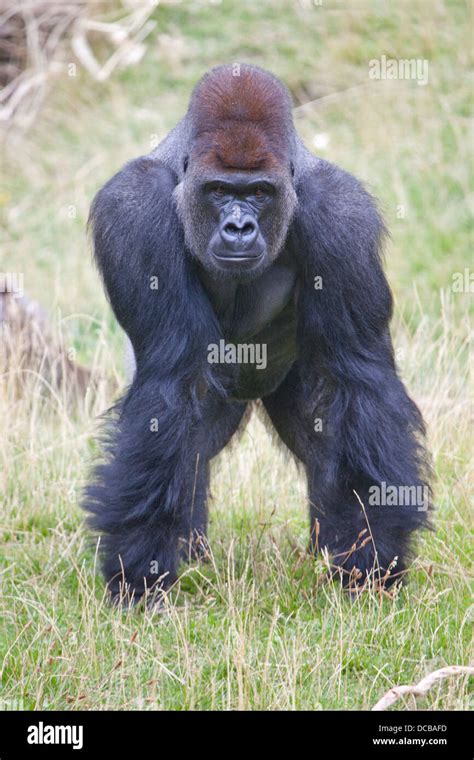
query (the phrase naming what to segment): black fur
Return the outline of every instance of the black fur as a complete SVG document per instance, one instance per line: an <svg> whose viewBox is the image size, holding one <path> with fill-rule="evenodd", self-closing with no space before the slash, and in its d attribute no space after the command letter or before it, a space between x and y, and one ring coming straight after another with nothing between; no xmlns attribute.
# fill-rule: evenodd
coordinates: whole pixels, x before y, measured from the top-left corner
<svg viewBox="0 0 474 760"><path fill-rule="evenodd" d="M154 153L131 162L99 191L91 211L95 256L116 316L132 342L137 368L132 384L112 413L104 463L98 466L84 502L92 529L100 533L104 575L114 596L126 591L138 599L148 587L167 588L177 577L181 538L186 543L207 532L208 461L224 447L240 424L249 400L260 397L281 439L306 467L309 488L312 548L327 547L335 564L348 574L357 567L364 578L373 570L389 583L407 566L412 532L427 523L427 512L415 506L369 506L368 490L371 485L426 486L429 470L423 443L424 425L416 405L410 400L396 372L389 330L392 300L379 257L384 228L373 200L354 178L334 166L310 156L293 133L287 140L292 159L276 184L280 206L287 209L287 236L282 248L270 250L256 278L220 275L206 266L201 238L199 259L188 240L193 231L185 193L194 197L198 180L201 172L192 158L192 125L189 114ZM262 374L248 367L208 364L208 346L222 339L268 344L269 365ZM314 289L314 277L322 277L322 289ZM158 290L149 287L151 277L158 277ZM321 418L322 429L314 430L314 418ZM248 67L258 79L261 70Z"/></svg>

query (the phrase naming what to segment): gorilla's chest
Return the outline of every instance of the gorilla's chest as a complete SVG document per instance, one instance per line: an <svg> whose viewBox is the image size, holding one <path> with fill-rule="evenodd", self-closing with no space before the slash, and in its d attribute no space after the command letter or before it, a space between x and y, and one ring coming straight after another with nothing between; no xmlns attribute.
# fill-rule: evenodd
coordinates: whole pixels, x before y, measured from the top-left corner
<svg viewBox="0 0 474 760"><path fill-rule="evenodd" d="M283 262L273 266L255 280L244 284L210 282L204 279L204 284L221 325L224 338L215 354L216 361L228 365L233 381L232 396L241 399L255 399L269 394L281 383L296 358L297 292L297 279L295 269Z"/></svg>

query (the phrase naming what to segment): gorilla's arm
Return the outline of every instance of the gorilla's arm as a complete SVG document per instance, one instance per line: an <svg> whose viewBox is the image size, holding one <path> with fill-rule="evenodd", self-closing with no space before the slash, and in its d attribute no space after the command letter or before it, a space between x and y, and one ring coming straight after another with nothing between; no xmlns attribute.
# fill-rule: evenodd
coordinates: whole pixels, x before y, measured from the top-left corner
<svg viewBox="0 0 474 760"><path fill-rule="evenodd" d="M201 412L200 393L213 382L206 359L206 345L219 337L215 318L186 252L181 227L171 198L175 182L171 172L154 160L142 158L130 163L104 186L95 199L91 213L95 257L116 317L132 341L137 364L134 380L126 395L116 406L107 441L106 462L96 468L94 483L88 487L84 506L91 514L90 525L102 535L101 543L104 571L113 594L119 592L123 574L129 588L140 595L146 582L148 589L164 574L164 586L173 581L176 573L176 548L179 537L186 532L186 516L195 501L205 497L206 460L198 456L203 444L199 423Z"/></svg>
<svg viewBox="0 0 474 760"><path fill-rule="evenodd" d="M389 326L392 307L391 294L382 269L380 249L385 230L373 200L356 179L325 161L320 161L300 180L298 188L298 209L291 232L291 244L301 272L298 331L299 355L299 376L305 387L303 395L306 412L313 418L322 418L322 432L311 432L314 457L308 469L313 520L318 516L320 524L319 546L326 545L335 553L348 551L362 528L367 528L366 521L353 490L357 492L367 511L381 566L384 571L396 554L399 558L397 571L402 571L410 533L426 521L426 513L415 505L368 508L368 490L371 485L425 486L428 467L422 440L424 429L420 413L407 394L395 368ZM363 556L355 554L346 565L367 569L373 565L374 549L371 543ZM322 289L315 289L315 279L322 277Z"/></svg>
<svg viewBox="0 0 474 760"><path fill-rule="evenodd" d="M92 228L95 257L116 317L131 339L137 358L161 342L161 351L172 349L161 366L173 372L175 361L184 358L173 340L179 336L183 348L188 358L200 333L207 330L212 313L195 273L191 259L186 253L182 226L178 219L172 194L176 184L173 172L158 161L148 157L141 157L129 163L99 191L92 206L89 223ZM200 302L202 309L193 308Z"/></svg>

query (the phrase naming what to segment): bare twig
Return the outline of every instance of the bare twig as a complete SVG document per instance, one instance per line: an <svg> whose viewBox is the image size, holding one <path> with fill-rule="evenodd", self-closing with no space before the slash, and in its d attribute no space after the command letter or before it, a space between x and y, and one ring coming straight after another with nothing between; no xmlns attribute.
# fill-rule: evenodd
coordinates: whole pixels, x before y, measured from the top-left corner
<svg viewBox="0 0 474 760"><path fill-rule="evenodd" d="M111 22L105 22L94 16L101 11L100 6L85 0L0 0L0 117L0 121L8 127L10 123L27 128L33 123L48 90L48 83L58 74L64 72L65 62L69 62L70 47L80 64L95 79L100 82L106 81L117 67L131 66L139 62L146 51L143 41L155 27L156 21L149 19L154 10L154 3L145 3L131 10L125 0L118 6L117 19ZM100 61L95 51L98 36L107 43L100 47L106 60Z"/></svg>
<svg viewBox="0 0 474 760"><path fill-rule="evenodd" d="M451 676L464 675L474 675L474 667L470 666L458 666L454 665L445 667L435 671L424 677L418 684L410 685L403 685L392 688L380 699L372 709L372 711L383 711L395 703L398 699L407 694L411 694L418 697L425 696L431 687L437 682Z"/></svg>
<svg viewBox="0 0 474 760"><path fill-rule="evenodd" d="M155 21L148 20L154 9L151 5L138 9L120 22L105 23L84 17L79 17L75 25L71 45L76 56L89 73L98 81L102 82L109 78L115 68L126 63L135 63L139 61L145 52L145 48L141 43L156 25ZM117 48L102 66L96 58L86 36L89 31L99 32L105 35Z"/></svg>

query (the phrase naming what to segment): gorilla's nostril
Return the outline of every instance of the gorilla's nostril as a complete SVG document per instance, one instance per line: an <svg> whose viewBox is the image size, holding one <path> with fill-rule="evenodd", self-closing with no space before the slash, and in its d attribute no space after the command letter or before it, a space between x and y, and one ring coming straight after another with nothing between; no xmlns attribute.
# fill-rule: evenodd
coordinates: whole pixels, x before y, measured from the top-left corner
<svg viewBox="0 0 474 760"><path fill-rule="evenodd" d="M239 227L236 225L232 223L227 223L224 228L225 232L229 234L230 235L235 236L239 234Z"/></svg>
<svg viewBox="0 0 474 760"><path fill-rule="evenodd" d="M255 232L256 228L254 224L247 222L243 226L239 226L233 223L227 223L224 228L224 232L231 236L237 236L240 234L244 236L248 236Z"/></svg>

